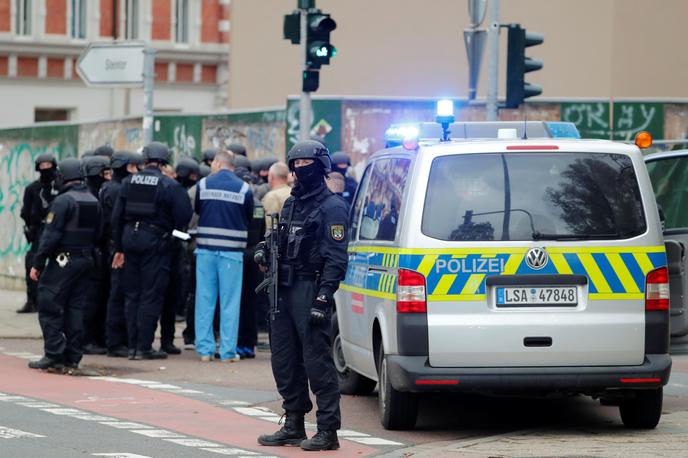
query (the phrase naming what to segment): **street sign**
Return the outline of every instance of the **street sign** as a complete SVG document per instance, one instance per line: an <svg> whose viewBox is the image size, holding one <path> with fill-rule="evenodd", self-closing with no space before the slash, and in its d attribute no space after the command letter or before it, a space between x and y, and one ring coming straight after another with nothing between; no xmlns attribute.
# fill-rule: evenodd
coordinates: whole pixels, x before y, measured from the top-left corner
<svg viewBox="0 0 688 458"><path fill-rule="evenodd" d="M474 30L468 29L464 31L464 37L466 48L469 67L469 92L468 96L469 100L473 100L476 98L480 69L486 41L487 37L487 31L483 30Z"/></svg>
<svg viewBox="0 0 688 458"><path fill-rule="evenodd" d="M77 72L83 81L90 86L138 86L144 84L144 54L145 44L141 42L92 42L81 54L77 62Z"/></svg>

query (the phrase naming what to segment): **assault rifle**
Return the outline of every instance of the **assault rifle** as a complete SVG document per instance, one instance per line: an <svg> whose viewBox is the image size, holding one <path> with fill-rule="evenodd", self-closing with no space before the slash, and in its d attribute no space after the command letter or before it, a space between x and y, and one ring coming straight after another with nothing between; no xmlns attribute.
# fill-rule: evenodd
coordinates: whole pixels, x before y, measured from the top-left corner
<svg viewBox="0 0 688 458"><path fill-rule="evenodd" d="M270 216L270 231L266 235L266 248L269 258L269 265L268 269L265 273L265 279L256 287L255 292L259 293L264 290L267 292L270 303L271 316L274 320L274 314L279 313L278 302L278 286L279 282L278 275L279 239L279 215L273 212Z"/></svg>

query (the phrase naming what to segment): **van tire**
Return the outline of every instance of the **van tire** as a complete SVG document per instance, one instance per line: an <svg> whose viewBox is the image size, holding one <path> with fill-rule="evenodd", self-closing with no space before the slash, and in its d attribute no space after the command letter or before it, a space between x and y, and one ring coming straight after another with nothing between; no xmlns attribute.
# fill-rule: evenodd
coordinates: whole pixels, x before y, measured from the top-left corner
<svg viewBox="0 0 688 458"><path fill-rule="evenodd" d="M418 396L416 393L402 392L396 390L392 386L388 376L388 359L384 352L384 348L381 346L378 353L378 358L379 402L379 413L381 422L384 428L390 430L409 430L415 428L418 410Z"/></svg>
<svg viewBox="0 0 688 458"><path fill-rule="evenodd" d="M637 390L635 397L622 400L619 405L619 409L622 421L625 427L631 429L654 429L659 422L662 413L663 397L663 387L657 389L647 390Z"/></svg>
<svg viewBox="0 0 688 458"><path fill-rule="evenodd" d="M377 382L362 375L347 367L341 347L341 338L338 325L338 320L335 312L332 318L331 347L332 355L338 378L340 393L348 395L368 395L373 392L377 384Z"/></svg>

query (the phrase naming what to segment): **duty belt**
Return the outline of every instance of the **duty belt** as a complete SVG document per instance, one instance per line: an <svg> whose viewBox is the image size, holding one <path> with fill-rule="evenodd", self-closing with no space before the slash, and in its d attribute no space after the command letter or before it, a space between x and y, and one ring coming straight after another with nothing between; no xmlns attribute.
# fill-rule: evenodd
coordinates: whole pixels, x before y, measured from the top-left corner
<svg viewBox="0 0 688 458"><path fill-rule="evenodd" d="M134 230L137 230L141 228L149 230L159 235L164 235L170 232L156 225L143 221L131 221L126 224L134 226Z"/></svg>
<svg viewBox="0 0 688 458"><path fill-rule="evenodd" d="M318 282L320 278L320 272L304 272L298 271L294 273L294 278L295 280L304 281L313 281Z"/></svg>

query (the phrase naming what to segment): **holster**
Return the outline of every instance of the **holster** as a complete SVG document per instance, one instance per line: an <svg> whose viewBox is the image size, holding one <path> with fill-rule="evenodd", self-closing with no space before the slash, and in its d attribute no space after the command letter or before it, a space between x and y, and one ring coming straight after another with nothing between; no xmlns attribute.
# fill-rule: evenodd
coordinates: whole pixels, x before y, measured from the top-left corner
<svg viewBox="0 0 688 458"><path fill-rule="evenodd" d="M281 264L279 267L279 275L278 273L279 286L290 287L292 286L294 282L295 270L293 265Z"/></svg>

